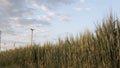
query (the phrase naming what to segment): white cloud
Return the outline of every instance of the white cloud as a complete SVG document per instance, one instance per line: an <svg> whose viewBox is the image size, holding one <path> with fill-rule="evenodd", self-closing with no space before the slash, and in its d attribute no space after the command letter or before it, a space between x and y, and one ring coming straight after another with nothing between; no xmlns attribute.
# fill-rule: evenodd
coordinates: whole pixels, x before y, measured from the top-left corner
<svg viewBox="0 0 120 68"><path fill-rule="evenodd" d="M74 8L75 11L82 11L84 9L82 8Z"/></svg>
<svg viewBox="0 0 120 68"><path fill-rule="evenodd" d="M42 14L41 19L50 21L51 19L49 15L43 15Z"/></svg>
<svg viewBox="0 0 120 68"><path fill-rule="evenodd" d="M12 26L14 26L10 24L20 23L18 24L24 27L27 25L33 24L31 25L36 24L48 25L51 23L47 22L52 18L56 16L56 12L53 11L53 7L54 9L58 6L61 6L68 5L78 0L0 0L0 12L1 10L0 15L0 29L9 33L13 33L14 28L13 30ZM41 10L45 12L47 14L42 15L44 16L39 16L40 14L41 13L37 14L39 10L40 12ZM33 18L35 17L39 18L37 19Z"/></svg>
<svg viewBox="0 0 120 68"><path fill-rule="evenodd" d="M46 13L46 15L44 15L43 14L42 19L49 20L49 21L58 14L54 11L48 10Z"/></svg>
<svg viewBox="0 0 120 68"><path fill-rule="evenodd" d="M49 10L48 7L47 7L43 5L41 5L40 8L45 11L48 11Z"/></svg>
<svg viewBox="0 0 120 68"><path fill-rule="evenodd" d="M56 17L57 13L54 11L49 10L45 13L47 14L37 15L36 14L36 19L44 20L49 21L51 21L53 17Z"/></svg>
<svg viewBox="0 0 120 68"><path fill-rule="evenodd" d="M40 9L44 11L48 11L50 9L48 7L44 5L40 5L36 3L32 3L32 6L37 9Z"/></svg>
<svg viewBox="0 0 120 68"><path fill-rule="evenodd" d="M69 22L71 20L71 16L62 14L58 16L59 21L65 22Z"/></svg>
<svg viewBox="0 0 120 68"><path fill-rule="evenodd" d="M85 11L90 11L92 9L89 7L83 8L77 7L79 8L73 8L74 10L78 12Z"/></svg>
<svg viewBox="0 0 120 68"><path fill-rule="evenodd" d="M4 39L15 40L19 38L18 42L19 41L24 41L30 39L28 38L29 39L25 38L28 37L29 31L30 28L34 28L40 32L38 32L39 34L43 33L48 32L48 28L45 29L44 27L46 26L50 26L51 24L51 22L50 22L53 18L57 18L57 20L64 21L68 21L70 20L70 16L69 16L55 12L55 9L60 6L60 7L62 6L69 5L77 1L78 3L78 0L0 0L0 30L2 30L4 34L2 35L4 35Z"/></svg>
<svg viewBox="0 0 120 68"><path fill-rule="evenodd" d="M48 11L47 15L48 13L48 16L55 16L57 13L53 11Z"/></svg>

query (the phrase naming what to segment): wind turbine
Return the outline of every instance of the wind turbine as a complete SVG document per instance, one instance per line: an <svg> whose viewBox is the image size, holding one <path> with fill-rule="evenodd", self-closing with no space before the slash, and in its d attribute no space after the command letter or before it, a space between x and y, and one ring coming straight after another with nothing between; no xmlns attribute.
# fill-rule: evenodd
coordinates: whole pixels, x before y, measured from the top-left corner
<svg viewBox="0 0 120 68"><path fill-rule="evenodd" d="M31 47L33 44L33 33L34 29L33 28L29 29L31 30Z"/></svg>

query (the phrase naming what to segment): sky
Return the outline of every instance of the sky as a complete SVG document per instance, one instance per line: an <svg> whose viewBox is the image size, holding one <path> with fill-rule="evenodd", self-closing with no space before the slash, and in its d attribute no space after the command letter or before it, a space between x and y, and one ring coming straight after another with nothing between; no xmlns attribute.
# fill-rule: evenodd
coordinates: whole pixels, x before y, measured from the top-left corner
<svg viewBox="0 0 120 68"><path fill-rule="evenodd" d="M119 17L120 17L120 7L119 9L120 4L120 0L0 0L0 29L2 32L2 43L5 45L1 45L4 47L7 43L19 43L26 44L30 43L31 32L30 28L31 28L35 29L33 33L33 39L35 43L43 43L47 41L55 41L59 38L63 38L67 36L72 35L76 36L78 34L86 31L87 30L91 30L89 31L94 32L96 27L95 23L101 23L101 21L103 18L108 16L110 12L111 9L113 13L113 14ZM11 47L11 45L7 45L7 47Z"/></svg>

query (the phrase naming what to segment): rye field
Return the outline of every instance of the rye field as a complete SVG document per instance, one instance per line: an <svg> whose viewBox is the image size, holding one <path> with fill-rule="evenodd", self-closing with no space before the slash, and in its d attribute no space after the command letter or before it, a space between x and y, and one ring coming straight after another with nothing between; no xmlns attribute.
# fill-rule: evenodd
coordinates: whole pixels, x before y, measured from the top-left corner
<svg viewBox="0 0 120 68"><path fill-rule="evenodd" d="M97 25L96 29L97 30L93 33L89 31L85 31L84 33L80 33L79 35L75 36L67 37L63 39L58 39L58 42L54 43L56 44L50 43L48 42L41 46L40 44L35 44L32 46L18 48L9 50L3 51L0 52L0 68L119 68L120 66L120 21L119 19L115 20L113 16L111 14L109 17L101 21L102 23L101 25Z"/></svg>

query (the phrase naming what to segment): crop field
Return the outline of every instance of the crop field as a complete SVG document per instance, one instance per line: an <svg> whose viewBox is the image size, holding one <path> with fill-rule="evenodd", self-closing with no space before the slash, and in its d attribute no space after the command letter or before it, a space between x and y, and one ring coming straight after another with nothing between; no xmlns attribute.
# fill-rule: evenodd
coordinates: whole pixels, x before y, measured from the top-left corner
<svg viewBox="0 0 120 68"><path fill-rule="evenodd" d="M0 52L0 68L119 68L120 66L120 23L119 19L115 20L114 19L112 15L110 15L110 16L102 21L101 20L102 24L97 26L96 29L95 33L89 32L91 31L86 31L75 37L74 36L63 38L65 39L58 39L58 43L57 41L55 44L48 42L47 41L44 45L34 44L33 46L25 47L18 48L9 50L3 51ZM113 23L115 22L116 24Z"/></svg>

